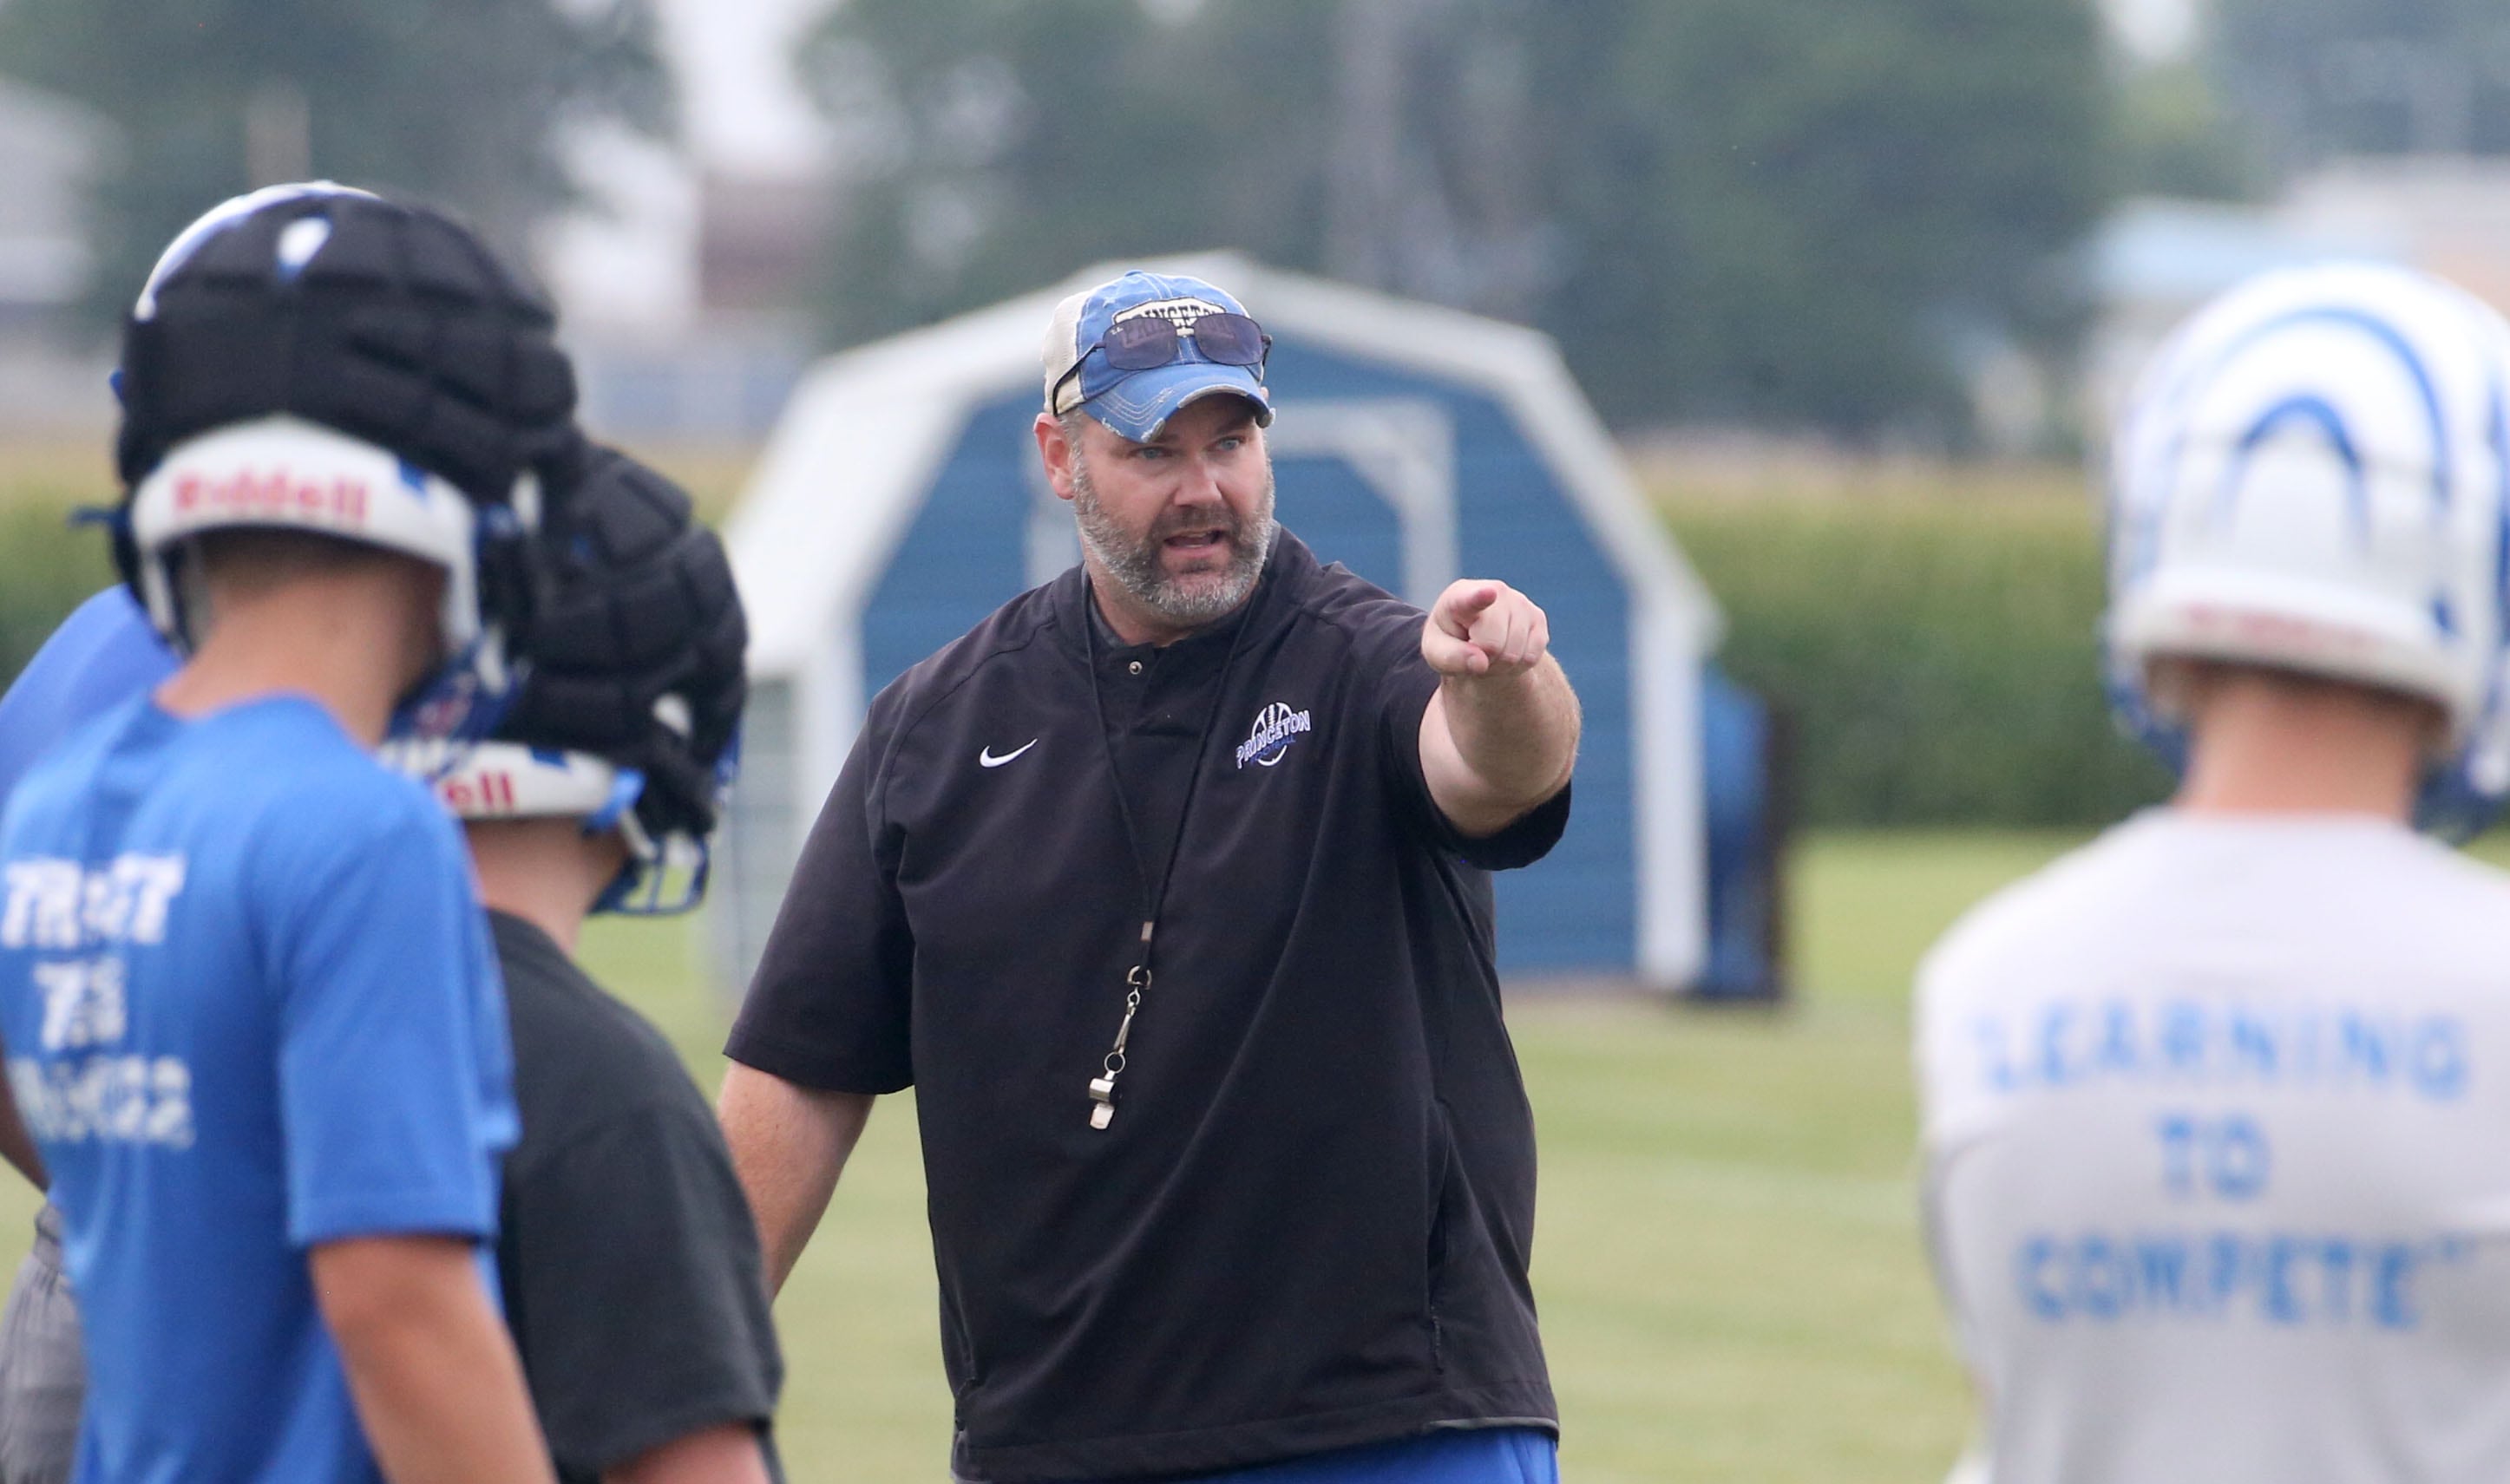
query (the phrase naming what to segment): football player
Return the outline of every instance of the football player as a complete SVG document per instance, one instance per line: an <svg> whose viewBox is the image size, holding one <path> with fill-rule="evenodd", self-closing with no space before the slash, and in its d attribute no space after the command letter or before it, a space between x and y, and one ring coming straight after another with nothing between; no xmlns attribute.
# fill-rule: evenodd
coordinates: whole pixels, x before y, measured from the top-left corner
<svg viewBox="0 0 2510 1484"><path fill-rule="evenodd" d="M2203 311L2159 352L2121 428L2111 470L2109 675L2123 718L2180 767L2177 795L1970 912L1921 965L1916 1028L1928 1213L1937 1268L1985 1419L1972 1472L1997 1484L2468 1484L2510 1477L2510 881L2415 828L2466 820L2504 793L2505 574L2510 574L2510 325L2467 293L2404 269L2347 264L2279 272L2242 285Z"/></svg>
<svg viewBox="0 0 2510 1484"><path fill-rule="evenodd" d="M441 216L335 186L278 187L221 205L171 244L124 325L118 561L182 667L152 691L109 709L32 767L0 825L0 1021L14 1104L47 1167L86 1327L89 1381L78 1478L530 1480L551 1474L488 1270L499 1156L514 1135L504 1009L460 837L423 789L378 765L371 751L386 735L477 735L510 700L518 673L508 650L534 589L537 470L574 448L573 384L546 305L465 230Z"/></svg>
<svg viewBox="0 0 2510 1484"><path fill-rule="evenodd" d="M536 617L535 670L492 742L463 750L393 745L387 759L424 781L464 824L508 996L522 1135L507 1159L496 1251L506 1309L561 1484L739 1484L770 1476L766 1435L781 1376L756 1232L710 1107L656 1027L592 983L571 959L589 912L679 912L697 905L705 885L706 841L731 774L744 684L745 619L721 547L675 486L633 461L596 448L549 517L554 577Z"/></svg>

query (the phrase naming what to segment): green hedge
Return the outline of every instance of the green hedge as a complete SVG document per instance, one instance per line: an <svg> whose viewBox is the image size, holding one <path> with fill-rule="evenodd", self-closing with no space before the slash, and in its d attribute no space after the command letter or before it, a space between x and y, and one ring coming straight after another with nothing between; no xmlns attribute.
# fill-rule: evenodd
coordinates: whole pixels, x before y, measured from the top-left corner
<svg viewBox="0 0 2510 1484"><path fill-rule="evenodd" d="M2109 821L2164 794L2169 776L2111 723L2097 671L2096 626L2105 584L2095 512L2088 501L2046 497L1917 499L1894 497L1667 501L1668 523L1727 614L1729 629L1719 660L1730 675L1779 706L1795 723L1799 822L1809 827L1911 825L2089 826Z"/></svg>
<svg viewBox="0 0 2510 1484"><path fill-rule="evenodd" d="M13 679L60 619L87 597L115 578L101 530L68 525L68 512L77 505L109 503L113 493L101 452L79 458L27 455L0 458L0 684Z"/></svg>
<svg viewBox="0 0 2510 1484"><path fill-rule="evenodd" d="M68 525L68 512L81 506L108 506L117 499L105 438L100 433L92 442L0 445L0 687L11 682L60 619L88 596L114 579L104 536L94 527ZM682 484L711 517L729 506L749 463L746 449L672 448L638 452Z"/></svg>
<svg viewBox="0 0 2510 1484"><path fill-rule="evenodd" d="M2088 826L2111 820L2162 793L2167 776L2111 727L2098 683L2093 634L2104 586L2090 502L2049 494L1927 497L1893 495L1667 500L1671 529L1725 610L1730 627L1720 658L1730 674L1785 709L1796 726L1800 822L1812 827L1901 825ZM98 453L0 458L0 678L13 678L59 618L112 577L100 534L63 523L68 508L112 498Z"/></svg>

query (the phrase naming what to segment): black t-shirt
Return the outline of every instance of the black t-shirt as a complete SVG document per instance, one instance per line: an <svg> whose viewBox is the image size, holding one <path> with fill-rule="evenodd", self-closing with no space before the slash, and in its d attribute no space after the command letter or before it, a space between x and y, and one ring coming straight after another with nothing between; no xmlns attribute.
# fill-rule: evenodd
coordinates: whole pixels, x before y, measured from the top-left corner
<svg viewBox="0 0 2510 1484"><path fill-rule="evenodd" d="M497 1256L506 1313L561 1481L578 1484L665 1442L728 1422L769 1425L782 1377L754 1223L713 1117L668 1044L649 1022L593 984L538 927L493 910L489 917L510 1005L521 1136L505 1164Z"/></svg>
<svg viewBox="0 0 2510 1484"><path fill-rule="evenodd" d="M1092 643L1080 571L1021 597L881 692L809 839L728 1050L737 1060L804 1086L870 1094L916 1086L962 1477L1001 1481L1122 1478L1223 1469L1464 1424L1554 1421L1526 1273L1535 1202L1532 1120L1501 1014L1485 872L1539 859L1566 825L1567 791L1494 838L1462 839L1428 799L1417 729L1437 680L1418 651L1423 615L1283 536L1236 632L1185 642L1158 662ZM1088 1086L1111 1047L1140 946L1145 870L1167 841L1128 842L1110 754L1136 800L1192 795L1112 1126L1093 1130ZM1146 693L1100 706L1100 693L1131 684Z"/></svg>
<svg viewBox="0 0 2510 1484"><path fill-rule="evenodd" d="M1142 880L1154 881L1166 870L1196 778L1196 761L1216 720L1216 689L1231 662L1244 615L1243 609L1202 631L1166 646L1122 644L1092 605L1084 605L1092 633L1090 655L1095 673L1101 719Z"/></svg>

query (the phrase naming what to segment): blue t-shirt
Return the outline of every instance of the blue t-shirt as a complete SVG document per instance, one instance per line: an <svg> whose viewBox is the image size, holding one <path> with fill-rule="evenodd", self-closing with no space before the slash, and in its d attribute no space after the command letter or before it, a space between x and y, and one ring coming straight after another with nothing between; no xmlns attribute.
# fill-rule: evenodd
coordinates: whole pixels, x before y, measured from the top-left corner
<svg viewBox="0 0 2510 1484"><path fill-rule="evenodd" d="M0 800L5 800L29 766L75 728L101 712L154 686L176 669L177 659L163 643L127 588L118 584L93 595L57 628L0 698Z"/></svg>
<svg viewBox="0 0 2510 1484"><path fill-rule="evenodd" d="M499 1156L516 1133L502 993L457 828L420 786L384 770L311 701L282 695L183 721L139 696L100 716L34 765L0 820L0 1023L15 1100L53 1173L67 1266L84 1313L91 1386L75 1475L82 1481L379 1479L309 1280L309 1247L361 1235L442 1234L481 1240L493 1234Z"/></svg>

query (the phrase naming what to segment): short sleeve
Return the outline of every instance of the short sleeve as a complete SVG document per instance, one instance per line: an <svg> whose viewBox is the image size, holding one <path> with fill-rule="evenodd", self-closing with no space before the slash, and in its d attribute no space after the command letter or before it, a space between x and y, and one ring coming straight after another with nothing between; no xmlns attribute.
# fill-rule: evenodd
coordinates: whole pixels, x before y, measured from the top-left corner
<svg viewBox="0 0 2510 1484"><path fill-rule="evenodd" d="M731 1059L795 1084L819 1090L878 1094L897 1091L911 1084L910 1007L913 943L895 879L895 858L883 836L872 795L885 729L874 724L861 733L806 841L725 1050Z"/></svg>
<svg viewBox="0 0 2510 1484"><path fill-rule="evenodd" d="M1420 652L1420 633L1426 614L1409 606L1388 600L1360 606L1354 658L1377 712L1384 759L1403 809L1416 828L1438 848L1478 869L1492 871L1521 868L1542 859L1562 837L1570 813L1572 787L1567 786L1494 835L1472 838L1456 830L1430 795L1420 752L1420 725L1441 679Z"/></svg>
<svg viewBox="0 0 2510 1484"><path fill-rule="evenodd" d="M280 914L270 950L281 967L280 1086L286 1162L288 1234L299 1246L361 1236L421 1233L484 1238L495 1231L496 1160L516 1132L503 998L468 864L452 825L413 791L387 824L331 837L331 846L280 856L297 892L292 911Z"/></svg>
<svg viewBox="0 0 2510 1484"><path fill-rule="evenodd" d="M1994 1002L1997 990L2012 982L2009 955L1981 951L1991 946L1997 923L1993 909L2011 898L1998 897L1968 913L1926 951L1917 968L1910 1017L1914 1081L1921 1146L1933 1158L1954 1154L1995 1126L2001 1102L1997 1084L2007 1075L1991 1040L1983 1040L1979 1011Z"/></svg>
<svg viewBox="0 0 2510 1484"><path fill-rule="evenodd" d="M5 799L27 768L87 721L141 693L171 674L176 664L126 589L117 585L90 598L56 629L0 698L0 799Z"/></svg>
<svg viewBox="0 0 2510 1484"><path fill-rule="evenodd" d="M603 1122L513 1174L502 1279L535 1405L562 1476L595 1476L671 1439L731 1422L764 1426L773 1416L781 1376L757 1237L720 1135L693 1092L686 1101L656 1099Z"/></svg>

